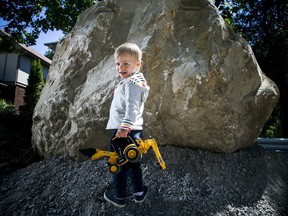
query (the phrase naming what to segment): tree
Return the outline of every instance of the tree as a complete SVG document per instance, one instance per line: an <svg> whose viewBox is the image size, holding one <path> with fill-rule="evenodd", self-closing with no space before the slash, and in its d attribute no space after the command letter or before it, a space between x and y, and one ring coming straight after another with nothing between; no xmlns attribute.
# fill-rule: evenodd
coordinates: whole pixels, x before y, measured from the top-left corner
<svg viewBox="0 0 288 216"><path fill-rule="evenodd" d="M51 60L52 60L55 53L54 50L50 49L49 50L45 52L44 56L50 59Z"/></svg>
<svg viewBox="0 0 288 216"><path fill-rule="evenodd" d="M12 38L8 36L0 36L0 52L12 52L16 51L16 48L15 43L14 43Z"/></svg>
<svg viewBox="0 0 288 216"><path fill-rule="evenodd" d="M64 34L68 33L73 27L76 21L78 16L82 11L91 6L97 2L96 0L80 0L82 1L74 0L28 0L24 1L20 0L2 0L0 3L0 15L4 20L9 22L5 30L8 33L14 38L16 42L23 43L27 45L35 45L35 42L39 35L42 31L46 33L49 30L62 30Z"/></svg>
<svg viewBox="0 0 288 216"><path fill-rule="evenodd" d="M280 0L259 0L255 1L243 0L225 0L216 2L224 18L233 28L237 33L247 39L251 45L260 66L264 73L276 83L280 91L280 100L271 117L263 129L262 134L264 137L267 133L271 134L271 128L276 128L273 134L277 134L281 137L288 137L288 102L287 98L288 88L288 25L288 2Z"/></svg>
<svg viewBox="0 0 288 216"><path fill-rule="evenodd" d="M24 101L24 105L20 107L20 115L32 123L32 118L34 109L40 97L41 92L44 86L44 81L42 71L42 66L40 60L34 60L32 66L30 74L28 78L28 84L25 91Z"/></svg>

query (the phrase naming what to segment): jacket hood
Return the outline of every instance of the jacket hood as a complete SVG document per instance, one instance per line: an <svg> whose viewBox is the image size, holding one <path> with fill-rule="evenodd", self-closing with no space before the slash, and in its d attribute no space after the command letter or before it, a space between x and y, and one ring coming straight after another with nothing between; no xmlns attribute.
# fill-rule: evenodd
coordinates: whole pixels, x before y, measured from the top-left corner
<svg viewBox="0 0 288 216"><path fill-rule="evenodd" d="M134 84L138 86L143 90L149 91L150 88L147 83L145 78L144 77L143 73L139 72L135 72L131 74L132 75L127 78L127 79L129 82Z"/></svg>

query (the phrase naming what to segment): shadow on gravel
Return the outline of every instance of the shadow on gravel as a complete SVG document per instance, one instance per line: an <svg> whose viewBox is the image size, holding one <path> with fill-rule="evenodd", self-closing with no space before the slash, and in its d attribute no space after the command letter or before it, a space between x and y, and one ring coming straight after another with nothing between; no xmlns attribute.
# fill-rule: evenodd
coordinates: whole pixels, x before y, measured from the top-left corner
<svg viewBox="0 0 288 216"><path fill-rule="evenodd" d="M42 159L33 149L31 143L31 125L26 121L20 117L15 115L5 118L0 115L0 177L7 175L17 170L25 167L29 165Z"/></svg>

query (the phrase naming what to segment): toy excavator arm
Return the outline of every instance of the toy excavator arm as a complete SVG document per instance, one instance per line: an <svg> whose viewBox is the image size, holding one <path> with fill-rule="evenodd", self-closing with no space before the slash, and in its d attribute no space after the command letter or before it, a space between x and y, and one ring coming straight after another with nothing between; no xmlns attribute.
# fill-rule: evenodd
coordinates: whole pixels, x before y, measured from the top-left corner
<svg viewBox="0 0 288 216"><path fill-rule="evenodd" d="M160 166L162 169L162 170L166 169L166 165L162 157L158 147L157 143L155 139L153 139L151 140L152 144L151 143L152 147L152 148L155 154Z"/></svg>
<svg viewBox="0 0 288 216"><path fill-rule="evenodd" d="M92 155L91 159L94 160L96 160L103 157L117 157L117 154L114 152L107 151L96 149L96 152Z"/></svg>
<svg viewBox="0 0 288 216"><path fill-rule="evenodd" d="M160 166L162 169L162 170L166 169L166 165L162 157L157 144L156 140L153 138L154 139L149 139L145 140L145 143L142 139L138 139L136 140L139 146L138 147L139 151L143 154L146 154L148 149L149 149L151 146L153 150Z"/></svg>
<svg viewBox="0 0 288 216"><path fill-rule="evenodd" d="M92 160L96 160L103 157L116 158L118 157L116 152L113 152L102 150L91 148L87 148L89 149L79 149L80 152L84 155L91 158Z"/></svg>

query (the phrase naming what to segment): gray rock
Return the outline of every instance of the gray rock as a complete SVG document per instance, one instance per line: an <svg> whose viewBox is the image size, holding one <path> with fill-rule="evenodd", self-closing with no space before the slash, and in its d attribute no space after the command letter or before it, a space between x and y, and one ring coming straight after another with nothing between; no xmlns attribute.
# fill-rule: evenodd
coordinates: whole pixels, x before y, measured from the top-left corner
<svg viewBox="0 0 288 216"><path fill-rule="evenodd" d="M114 51L117 46L127 41L137 43L143 51L143 72L151 88L145 111L145 135L155 137L160 144L185 146L220 152L233 152L253 145L279 98L278 88L270 79L263 74L248 43L242 38L236 35L224 21L215 6L209 0L186 1L182 0L154 1L143 0L139 1L116 1L110 0L88 9L81 14L72 32L58 45L45 87L34 113L33 135L32 139L33 145L41 154L47 157L55 155L68 155L79 159L78 148L89 147L106 148L110 134L105 131L111 99L111 93L117 82L113 56Z"/></svg>

